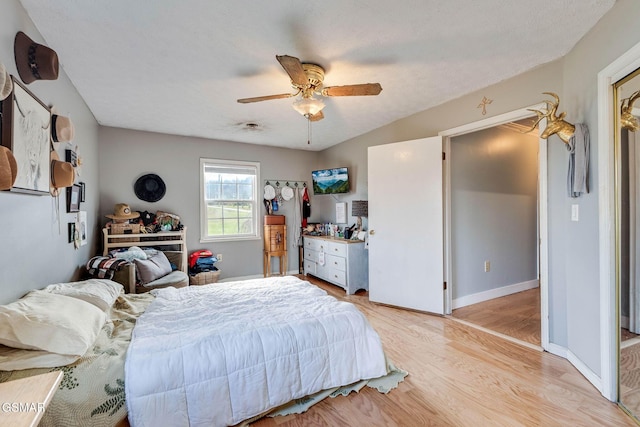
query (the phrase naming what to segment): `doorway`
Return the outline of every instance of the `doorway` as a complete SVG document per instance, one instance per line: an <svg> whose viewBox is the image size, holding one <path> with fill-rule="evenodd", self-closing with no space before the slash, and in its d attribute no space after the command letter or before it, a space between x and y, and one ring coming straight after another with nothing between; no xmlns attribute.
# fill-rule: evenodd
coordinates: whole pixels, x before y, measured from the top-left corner
<svg viewBox="0 0 640 427"><path fill-rule="evenodd" d="M540 347L540 317L538 255L538 133L534 118L528 118L453 137L450 142L451 244L451 273L452 317Z"/></svg>
<svg viewBox="0 0 640 427"><path fill-rule="evenodd" d="M448 285L445 294L446 314L457 320L537 349L545 349L548 345L548 321L545 314L548 310L547 291L546 147L547 141L539 138L538 129L530 129L535 121L531 111L524 109L444 132L447 161L445 165L445 231L445 275Z"/></svg>

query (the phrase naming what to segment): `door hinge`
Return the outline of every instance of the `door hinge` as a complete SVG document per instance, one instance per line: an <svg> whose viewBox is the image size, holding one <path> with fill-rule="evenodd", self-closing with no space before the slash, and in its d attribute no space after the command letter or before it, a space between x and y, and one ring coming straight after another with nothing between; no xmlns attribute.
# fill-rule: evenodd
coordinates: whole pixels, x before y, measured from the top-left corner
<svg viewBox="0 0 640 427"><path fill-rule="evenodd" d="M442 159L443 161L446 160L446 153L444 152L442 152Z"/></svg>
<svg viewBox="0 0 640 427"><path fill-rule="evenodd" d="M447 282L445 282L447 281L443 282L443 290L446 290L447 288Z"/></svg>

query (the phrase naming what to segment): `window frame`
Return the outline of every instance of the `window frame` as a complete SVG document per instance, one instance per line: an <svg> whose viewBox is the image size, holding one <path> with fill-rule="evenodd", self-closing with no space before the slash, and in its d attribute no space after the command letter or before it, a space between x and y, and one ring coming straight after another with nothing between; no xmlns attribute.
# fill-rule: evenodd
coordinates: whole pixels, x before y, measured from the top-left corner
<svg viewBox="0 0 640 427"><path fill-rule="evenodd" d="M260 163L251 161L242 161L218 159L206 158L200 158L200 243L232 241L238 241L259 240L262 238L259 226L260 208L259 188L260 178ZM207 202L205 199L206 192L205 185L205 170L207 167L228 168L231 170L236 169L255 169L255 183L253 191L253 215L252 220L254 232L249 235L228 235L216 237L208 235L208 227Z"/></svg>

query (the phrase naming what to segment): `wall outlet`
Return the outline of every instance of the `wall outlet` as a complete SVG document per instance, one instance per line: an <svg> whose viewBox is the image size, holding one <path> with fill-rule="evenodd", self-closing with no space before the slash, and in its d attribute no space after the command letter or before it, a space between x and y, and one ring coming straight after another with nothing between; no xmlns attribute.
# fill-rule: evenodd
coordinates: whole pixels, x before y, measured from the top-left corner
<svg viewBox="0 0 640 427"><path fill-rule="evenodd" d="M216 254L216 257L218 261L222 261L223 259L223 254Z"/></svg>
<svg viewBox="0 0 640 427"><path fill-rule="evenodd" d="M484 270L485 272L489 272L490 270L490 261L485 261L484 264Z"/></svg>

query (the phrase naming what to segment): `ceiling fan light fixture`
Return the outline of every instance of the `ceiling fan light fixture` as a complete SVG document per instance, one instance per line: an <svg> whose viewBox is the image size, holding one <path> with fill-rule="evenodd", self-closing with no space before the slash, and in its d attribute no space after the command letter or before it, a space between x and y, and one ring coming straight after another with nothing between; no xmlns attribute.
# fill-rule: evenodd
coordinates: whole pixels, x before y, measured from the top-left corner
<svg viewBox="0 0 640 427"><path fill-rule="evenodd" d="M322 110L325 105L323 101L312 97L304 97L295 101L292 105L295 110L302 115L306 117L312 116L316 114Z"/></svg>

